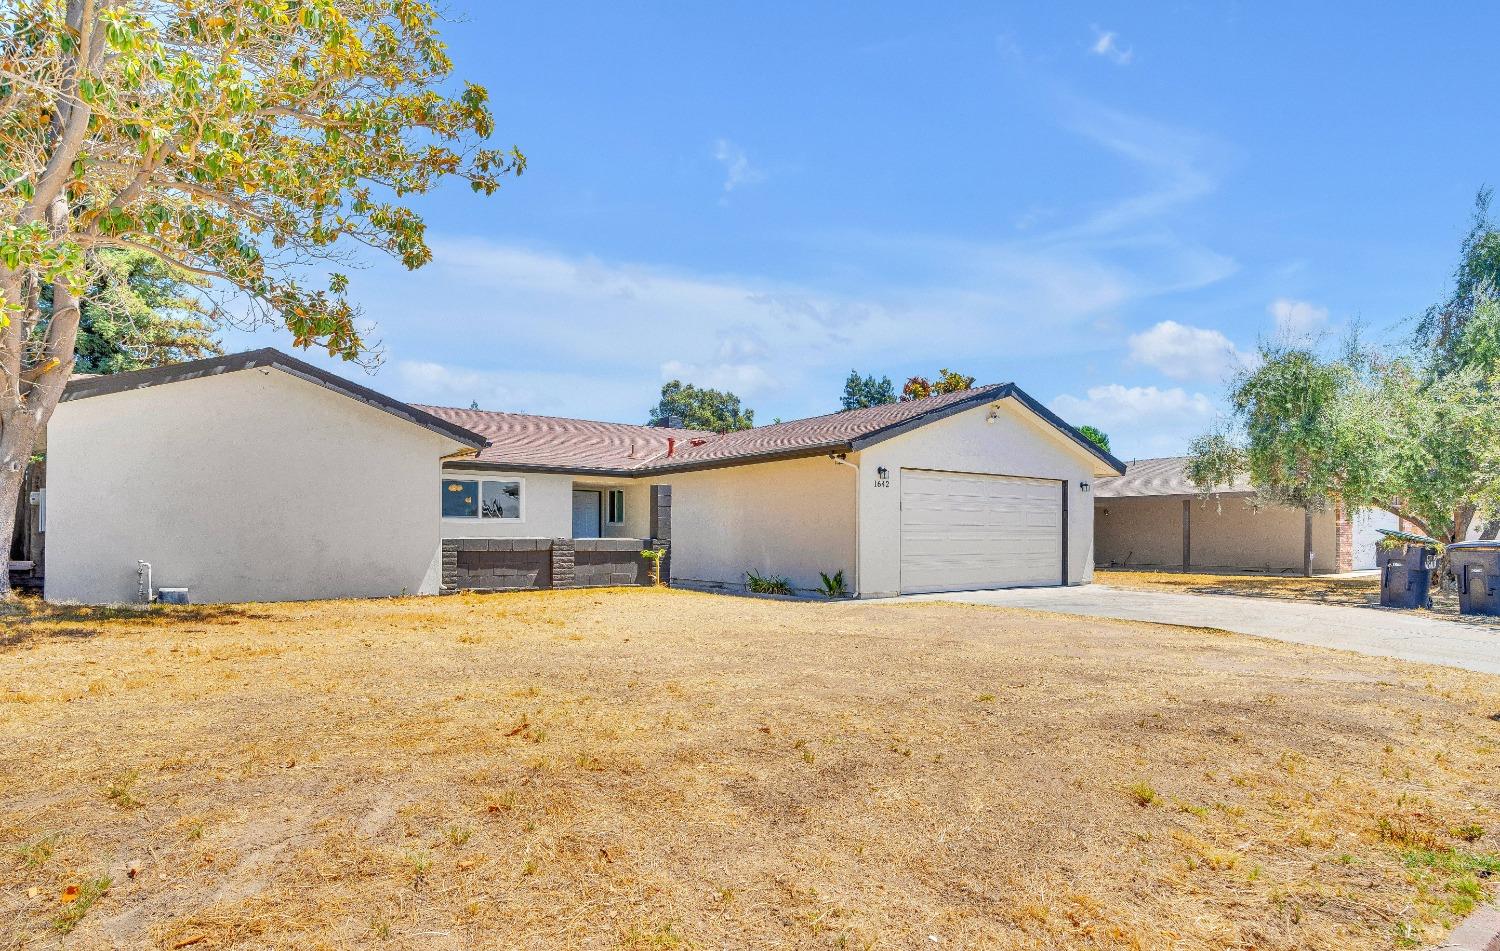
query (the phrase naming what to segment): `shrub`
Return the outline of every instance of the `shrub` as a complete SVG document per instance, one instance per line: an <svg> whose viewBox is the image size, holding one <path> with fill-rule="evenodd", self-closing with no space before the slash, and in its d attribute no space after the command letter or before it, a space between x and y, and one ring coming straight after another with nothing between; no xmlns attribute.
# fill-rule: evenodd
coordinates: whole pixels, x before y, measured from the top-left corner
<svg viewBox="0 0 1500 951"><path fill-rule="evenodd" d="M794 591L790 580L783 576L767 575L763 576L749 569L746 573L746 586L751 593L767 594L792 595Z"/></svg>
<svg viewBox="0 0 1500 951"><path fill-rule="evenodd" d="M848 591L843 571L839 570L832 575L820 571L821 585L821 593L828 598L839 598L848 596Z"/></svg>

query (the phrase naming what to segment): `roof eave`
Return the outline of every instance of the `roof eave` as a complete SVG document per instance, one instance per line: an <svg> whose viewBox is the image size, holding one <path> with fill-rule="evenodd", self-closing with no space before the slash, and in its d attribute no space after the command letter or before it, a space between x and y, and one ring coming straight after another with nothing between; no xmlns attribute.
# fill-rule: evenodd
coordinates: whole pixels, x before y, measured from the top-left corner
<svg viewBox="0 0 1500 951"><path fill-rule="evenodd" d="M120 374L101 375L75 380L67 384L61 399L68 401L126 392L164 384L203 378L254 368L274 368L305 381L318 385L477 450L489 446L489 440L469 430L271 348L262 349Z"/></svg>

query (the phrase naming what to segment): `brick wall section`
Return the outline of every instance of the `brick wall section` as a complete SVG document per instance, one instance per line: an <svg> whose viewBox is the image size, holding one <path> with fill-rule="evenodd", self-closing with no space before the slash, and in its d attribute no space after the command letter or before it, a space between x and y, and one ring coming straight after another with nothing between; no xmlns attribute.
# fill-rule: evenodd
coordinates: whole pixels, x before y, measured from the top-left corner
<svg viewBox="0 0 1500 951"><path fill-rule="evenodd" d="M443 567L442 592L447 593L458 590L496 591L544 588L551 586L551 539L445 539L443 545Z"/></svg>
<svg viewBox="0 0 1500 951"><path fill-rule="evenodd" d="M663 543L669 542L671 537L671 485L652 485L650 489L650 530L653 538Z"/></svg>
<svg viewBox="0 0 1500 951"><path fill-rule="evenodd" d="M447 539L443 540L441 593L448 594L463 590L498 591L614 585L650 585L650 562L639 554L645 547L666 547L666 542L638 539L570 539L524 538L520 539ZM664 558L663 579L669 577Z"/></svg>
<svg viewBox="0 0 1500 951"><path fill-rule="evenodd" d="M558 538L551 541L551 586L555 588L573 587L575 582L575 542L571 539Z"/></svg>
<svg viewBox="0 0 1500 951"><path fill-rule="evenodd" d="M459 590L457 566L458 539L443 539L442 544L440 594L456 594Z"/></svg>
<svg viewBox="0 0 1500 951"><path fill-rule="evenodd" d="M1353 522L1347 510L1341 504L1336 507L1335 514L1336 536L1335 567L1336 572L1348 572L1354 570L1354 537Z"/></svg>

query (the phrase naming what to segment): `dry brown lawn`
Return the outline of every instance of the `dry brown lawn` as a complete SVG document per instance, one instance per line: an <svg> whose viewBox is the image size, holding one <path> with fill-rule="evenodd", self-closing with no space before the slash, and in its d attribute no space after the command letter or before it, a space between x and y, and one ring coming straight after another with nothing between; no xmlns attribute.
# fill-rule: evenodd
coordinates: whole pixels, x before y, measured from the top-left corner
<svg viewBox="0 0 1500 951"><path fill-rule="evenodd" d="M1115 587L1190 593L1223 594L1350 605L1379 605L1379 576L1357 577L1311 577L1160 571L1107 570L1096 571L1096 581ZM1441 612L1448 604L1435 596L1435 613ZM1451 609L1457 611L1456 600Z"/></svg>
<svg viewBox="0 0 1500 951"><path fill-rule="evenodd" d="M928 948L1353 949L1409 946L1435 938L1486 894L1500 863L1500 679L1204 631L942 604L792 603L640 589L132 611L33 608L0 621L0 948Z"/></svg>

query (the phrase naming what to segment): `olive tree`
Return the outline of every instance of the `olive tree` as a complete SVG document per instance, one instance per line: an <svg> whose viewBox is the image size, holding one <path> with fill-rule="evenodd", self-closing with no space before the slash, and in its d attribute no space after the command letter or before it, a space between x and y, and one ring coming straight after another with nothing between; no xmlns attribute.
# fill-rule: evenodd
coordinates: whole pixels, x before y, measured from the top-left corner
<svg viewBox="0 0 1500 951"><path fill-rule="evenodd" d="M139 251L242 297L245 320L283 325L296 345L355 360L367 351L343 272L321 268L340 260L351 243L390 253L412 269L430 260L422 221L403 201L455 176L485 194L525 167L520 152L483 147L494 127L485 89L471 84L449 90L451 64L437 31L440 20L431 4L410 0L10 0L0 21L0 514L0 550L8 550L22 471L73 370L80 313L101 252Z"/></svg>

